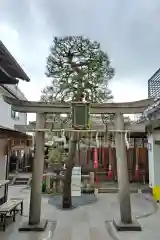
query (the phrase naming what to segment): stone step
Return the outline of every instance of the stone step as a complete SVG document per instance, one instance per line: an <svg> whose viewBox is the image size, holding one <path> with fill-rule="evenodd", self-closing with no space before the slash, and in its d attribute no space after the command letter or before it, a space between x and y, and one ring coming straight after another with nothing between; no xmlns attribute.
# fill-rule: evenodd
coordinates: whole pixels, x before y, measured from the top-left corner
<svg viewBox="0 0 160 240"><path fill-rule="evenodd" d="M10 181L9 184L12 185L12 182L14 177L13 176L9 176L8 179Z"/></svg>
<svg viewBox="0 0 160 240"><path fill-rule="evenodd" d="M118 188L98 188L98 193L118 193ZM130 191L132 193L138 193L139 189L140 188L131 188ZM150 189L148 188L146 188L142 189L144 188L141 189L142 193L150 193Z"/></svg>
<svg viewBox="0 0 160 240"><path fill-rule="evenodd" d="M23 180L26 181L24 180L28 181L29 177L16 177L17 182L19 180Z"/></svg>
<svg viewBox="0 0 160 240"><path fill-rule="evenodd" d="M18 181L17 183L17 181L13 184L16 185L27 185L28 183L29 182L23 181Z"/></svg>
<svg viewBox="0 0 160 240"><path fill-rule="evenodd" d="M98 193L117 193L118 191L118 189L116 188L98 188Z"/></svg>
<svg viewBox="0 0 160 240"><path fill-rule="evenodd" d="M27 177L29 178L25 177L20 178L22 177L18 177L14 179L13 185L27 185L30 179L31 178Z"/></svg>

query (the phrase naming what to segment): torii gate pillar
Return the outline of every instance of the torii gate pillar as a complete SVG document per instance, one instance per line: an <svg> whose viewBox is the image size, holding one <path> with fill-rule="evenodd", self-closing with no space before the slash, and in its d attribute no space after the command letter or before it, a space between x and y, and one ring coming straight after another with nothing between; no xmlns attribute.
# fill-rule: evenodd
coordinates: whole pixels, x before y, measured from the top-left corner
<svg viewBox="0 0 160 240"><path fill-rule="evenodd" d="M120 213L120 221L117 223L114 219L113 223L117 230L122 231L141 231L141 226L136 222L132 220L131 208L130 195L129 179L128 172L127 156L126 152L125 135L124 121L123 114L119 113L115 113L115 134L116 154L117 163L118 179L119 193Z"/></svg>
<svg viewBox="0 0 160 240"><path fill-rule="evenodd" d="M36 131L35 138L35 143L36 147L35 148L35 156L33 164L32 180L31 191L30 204L29 221L28 223L24 223L19 230L22 231L43 231L46 227L47 223L46 219L45 221L41 220L41 199L42 185L42 181L44 162L44 131ZM42 113L37 113L36 118L36 129L44 129L45 125L46 118L46 114Z"/></svg>

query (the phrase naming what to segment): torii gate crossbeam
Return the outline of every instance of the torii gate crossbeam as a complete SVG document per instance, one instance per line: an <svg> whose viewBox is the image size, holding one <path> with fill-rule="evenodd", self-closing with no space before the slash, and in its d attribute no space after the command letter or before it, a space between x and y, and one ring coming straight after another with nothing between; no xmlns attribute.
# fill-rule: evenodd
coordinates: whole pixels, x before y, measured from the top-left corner
<svg viewBox="0 0 160 240"><path fill-rule="evenodd" d="M5 102L13 106L12 107L13 111L32 113L71 113L71 104L67 103L49 103L30 101L24 101L4 96L3 97ZM154 99L146 99L142 100L133 102L113 103L91 104L90 107L90 114L98 114L113 113L117 113L119 112L125 114L130 114L143 113L146 108L154 103Z"/></svg>

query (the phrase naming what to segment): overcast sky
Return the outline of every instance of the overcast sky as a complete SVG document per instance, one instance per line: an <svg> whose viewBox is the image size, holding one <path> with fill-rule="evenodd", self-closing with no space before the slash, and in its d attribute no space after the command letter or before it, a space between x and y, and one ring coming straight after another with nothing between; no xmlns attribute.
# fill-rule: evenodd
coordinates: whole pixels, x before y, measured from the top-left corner
<svg viewBox="0 0 160 240"><path fill-rule="evenodd" d="M24 69L31 79L31 83L20 83L20 87L29 100L39 100L40 96L41 90L48 82L44 74L45 70L46 59L53 36L78 35L85 35L91 39L99 41L103 50L107 52L116 71L116 74L110 85L114 95L115 101L129 101L141 99L147 97L147 79L159 68L160 50L160 0L80 0L0 0L0 38L12 54Z"/></svg>

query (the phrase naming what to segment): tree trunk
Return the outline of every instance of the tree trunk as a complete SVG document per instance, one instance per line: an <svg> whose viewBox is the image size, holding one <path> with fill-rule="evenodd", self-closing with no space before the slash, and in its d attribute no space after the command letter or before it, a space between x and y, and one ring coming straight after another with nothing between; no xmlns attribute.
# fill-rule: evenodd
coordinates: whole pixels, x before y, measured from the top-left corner
<svg viewBox="0 0 160 240"><path fill-rule="evenodd" d="M67 168L65 172L64 184L63 191L63 200L62 204L63 208L71 208L72 204L71 191L71 181L72 169L74 165L74 161L76 153L77 137L77 133L75 132L73 132L71 138L71 142L69 154L67 162Z"/></svg>

